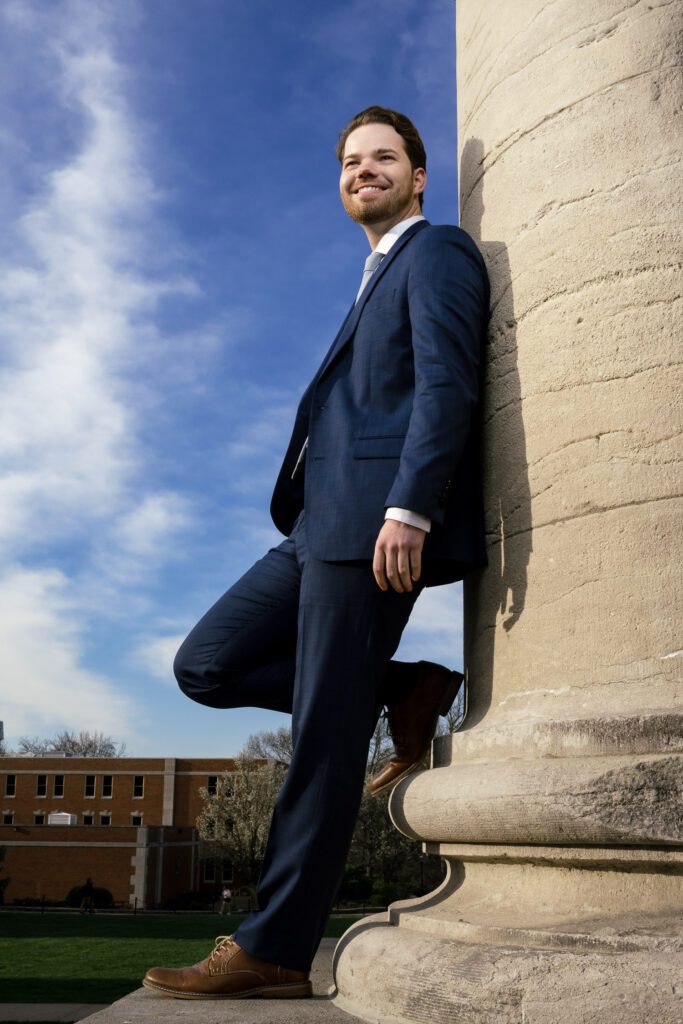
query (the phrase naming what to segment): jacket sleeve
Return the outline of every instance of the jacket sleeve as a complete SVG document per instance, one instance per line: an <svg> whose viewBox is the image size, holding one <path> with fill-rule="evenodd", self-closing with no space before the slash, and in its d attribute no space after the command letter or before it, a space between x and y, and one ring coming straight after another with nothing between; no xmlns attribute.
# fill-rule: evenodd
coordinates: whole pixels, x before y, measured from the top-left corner
<svg viewBox="0 0 683 1024"><path fill-rule="evenodd" d="M396 506L413 510L438 523L443 523L446 502L456 468L469 434L473 415L479 399L482 346L488 318L489 288L484 262L477 248L465 231L451 226L436 226L422 232L416 237L408 281L408 298L414 362L415 384L413 406L397 474L385 501L385 507Z"/></svg>

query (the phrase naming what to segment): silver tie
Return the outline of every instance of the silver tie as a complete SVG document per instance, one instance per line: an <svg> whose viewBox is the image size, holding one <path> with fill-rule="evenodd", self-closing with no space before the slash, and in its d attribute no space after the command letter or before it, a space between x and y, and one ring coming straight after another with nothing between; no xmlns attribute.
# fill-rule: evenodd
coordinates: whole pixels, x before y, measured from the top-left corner
<svg viewBox="0 0 683 1024"><path fill-rule="evenodd" d="M374 250L367 258L365 262L363 274L359 290L357 294L355 302L357 302L370 279L383 259L385 254Z"/></svg>

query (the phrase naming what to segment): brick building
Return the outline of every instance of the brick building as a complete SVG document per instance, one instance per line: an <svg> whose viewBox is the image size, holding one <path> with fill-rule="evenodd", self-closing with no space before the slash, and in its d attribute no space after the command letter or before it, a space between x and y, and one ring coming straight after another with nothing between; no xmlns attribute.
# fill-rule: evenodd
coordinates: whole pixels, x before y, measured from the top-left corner
<svg viewBox="0 0 683 1024"><path fill-rule="evenodd" d="M0 757L0 846L6 849L4 876L12 878L5 892L5 903L23 899L63 900L69 890L91 876L95 884L109 889L118 905L136 902L138 907L153 907L190 890L216 895L223 882L233 881L230 864L201 858L195 822L202 806L200 787L215 788L219 774L235 771L232 759L92 758L50 755L38 756Z"/></svg>

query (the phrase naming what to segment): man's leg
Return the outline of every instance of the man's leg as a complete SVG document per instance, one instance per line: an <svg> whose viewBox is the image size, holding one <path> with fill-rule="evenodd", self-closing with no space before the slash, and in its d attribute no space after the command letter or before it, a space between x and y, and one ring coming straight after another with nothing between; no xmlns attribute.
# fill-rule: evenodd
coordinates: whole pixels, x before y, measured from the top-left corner
<svg viewBox="0 0 683 1024"><path fill-rule="evenodd" d="M377 693L421 587L417 586L411 593L382 592L375 582L370 564L325 563L308 556L303 528L293 535L302 572L293 707L293 757L276 804L258 890L259 910L239 926L234 939L253 956L297 970L309 968L318 945L342 875L361 799L369 744L377 716Z"/></svg>
<svg viewBox="0 0 683 1024"><path fill-rule="evenodd" d="M174 663L174 673L183 692L192 699L209 707L224 708L251 706L291 713L294 687L298 605L301 573L292 535L258 561L213 605L197 624L180 647Z"/></svg>

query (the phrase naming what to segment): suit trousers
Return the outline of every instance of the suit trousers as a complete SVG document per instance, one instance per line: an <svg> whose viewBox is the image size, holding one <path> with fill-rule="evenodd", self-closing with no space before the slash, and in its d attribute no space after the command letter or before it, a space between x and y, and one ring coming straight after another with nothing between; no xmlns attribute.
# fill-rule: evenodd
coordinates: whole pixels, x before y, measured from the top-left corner
<svg viewBox="0 0 683 1024"><path fill-rule="evenodd" d="M258 561L202 618L179 649L173 668L182 690L195 701L217 708L254 706L292 713L293 756L275 806L257 892L258 910L242 922L234 937L250 954L292 969L308 970L318 947L341 880L362 795L369 745L381 706L390 695L398 699L411 683L409 667L391 660L422 585L419 581L411 593L381 592L368 561L333 563L312 558L307 549L303 512L288 538Z"/></svg>

